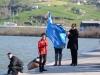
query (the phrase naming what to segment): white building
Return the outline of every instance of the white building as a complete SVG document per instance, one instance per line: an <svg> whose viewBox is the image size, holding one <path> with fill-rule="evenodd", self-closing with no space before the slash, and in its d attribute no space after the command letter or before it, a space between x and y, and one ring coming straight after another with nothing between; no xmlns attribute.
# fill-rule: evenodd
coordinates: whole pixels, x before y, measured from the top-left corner
<svg viewBox="0 0 100 75"><path fill-rule="evenodd" d="M4 22L4 26L17 26L17 24L12 22Z"/></svg>
<svg viewBox="0 0 100 75"><path fill-rule="evenodd" d="M96 3L100 3L100 0L97 0Z"/></svg>
<svg viewBox="0 0 100 75"><path fill-rule="evenodd" d="M33 4L32 9L38 9L40 7L38 5L34 5Z"/></svg>
<svg viewBox="0 0 100 75"><path fill-rule="evenodd" d="M77 5L81 5L80 1L77 1L76 3Z"/></svg>
<svg viewBox="0 0 100 75"><path fill-rule="evenodd" d="M86 0L82 0L83 3L86 3L88 1Z"/></svg>

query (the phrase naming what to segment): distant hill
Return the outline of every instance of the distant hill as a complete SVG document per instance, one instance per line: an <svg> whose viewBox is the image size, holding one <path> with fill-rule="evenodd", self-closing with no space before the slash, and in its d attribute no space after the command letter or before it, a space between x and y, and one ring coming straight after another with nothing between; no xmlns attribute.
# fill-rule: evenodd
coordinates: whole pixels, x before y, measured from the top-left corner
<svg viewBox="0 0 100 75"><path fill-rule="evenodd" d="M70 0L41 0L43 1L39 0L0 0L0 9L3 11L0 11L0 14L3 14L1 15L0 16L0 24L3 25L3 22L8 21L10 21L14 19L14 23L15 22L19 25L46 25L47 21L47 18L45 16L46 14L50 9L52 17L54 23L56 23L69 26L72 22L76 22L79 25L82 20L91 20L89 19L96 20L100 20L100 14L99 16L100 10L100 8L95 5L97 4L85 4L84 6L83 2L81 5L78 5L70 1L71 2L67 2ZM8 15L10 14L10 7L11 8L11 12L12 14L11 13L12 16ZM14 16L13 17L13 12L14 12ZM34 7L32 10L32 6Z"/></svg>

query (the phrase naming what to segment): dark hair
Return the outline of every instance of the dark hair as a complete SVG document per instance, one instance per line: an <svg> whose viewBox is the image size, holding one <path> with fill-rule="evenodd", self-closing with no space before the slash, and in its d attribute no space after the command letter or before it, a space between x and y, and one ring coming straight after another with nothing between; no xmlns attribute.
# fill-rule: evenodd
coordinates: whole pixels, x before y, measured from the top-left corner
<svg viewBox="0 0 100 75"><path fill-rule="evenodd" d="M7 55L13 54L9 52Z"/></svg>
<svg viewBox="0 0 100 75"><path fill-rule="evenodd" d="M46 33L42 33L41 36L45 35L46 37Z"/></svg>

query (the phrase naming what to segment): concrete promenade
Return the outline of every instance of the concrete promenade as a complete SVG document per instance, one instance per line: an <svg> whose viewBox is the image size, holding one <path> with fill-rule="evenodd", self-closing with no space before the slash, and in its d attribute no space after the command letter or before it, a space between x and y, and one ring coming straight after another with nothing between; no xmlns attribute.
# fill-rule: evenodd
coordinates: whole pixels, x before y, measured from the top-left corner
<svg viewBox="0 0 100 75"><path fill-rule="evenodd" d="M68 65L72 62L71 61L70 59L66 59L62 61L62 66L53 66L54 63L51 63L45 66L45 69L49 70L42 73L40 73L38 68L31 70L26 73L22 73L21 75L100 75L100 49L96 49L98 50L90 51L92 52L82 53L78 58L78 65L76 66L70 66Z"/></svg>

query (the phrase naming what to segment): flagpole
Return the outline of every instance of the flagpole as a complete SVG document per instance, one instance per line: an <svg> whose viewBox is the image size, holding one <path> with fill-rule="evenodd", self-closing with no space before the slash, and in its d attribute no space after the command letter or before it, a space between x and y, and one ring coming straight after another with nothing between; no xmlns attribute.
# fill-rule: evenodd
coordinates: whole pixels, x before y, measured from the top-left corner
<svg viewBox="0 0 100 75"><path fill-rule="evenodd" d="M48 37L52 42L54 46L54 47L59 48L61 48L63 45L65 48L66 42L66 33L65 29L62 28L64 27L58 26L58 25L53 23L52 20L50 12L48 14L48 23L46 31L46 34Z"/></svg>

